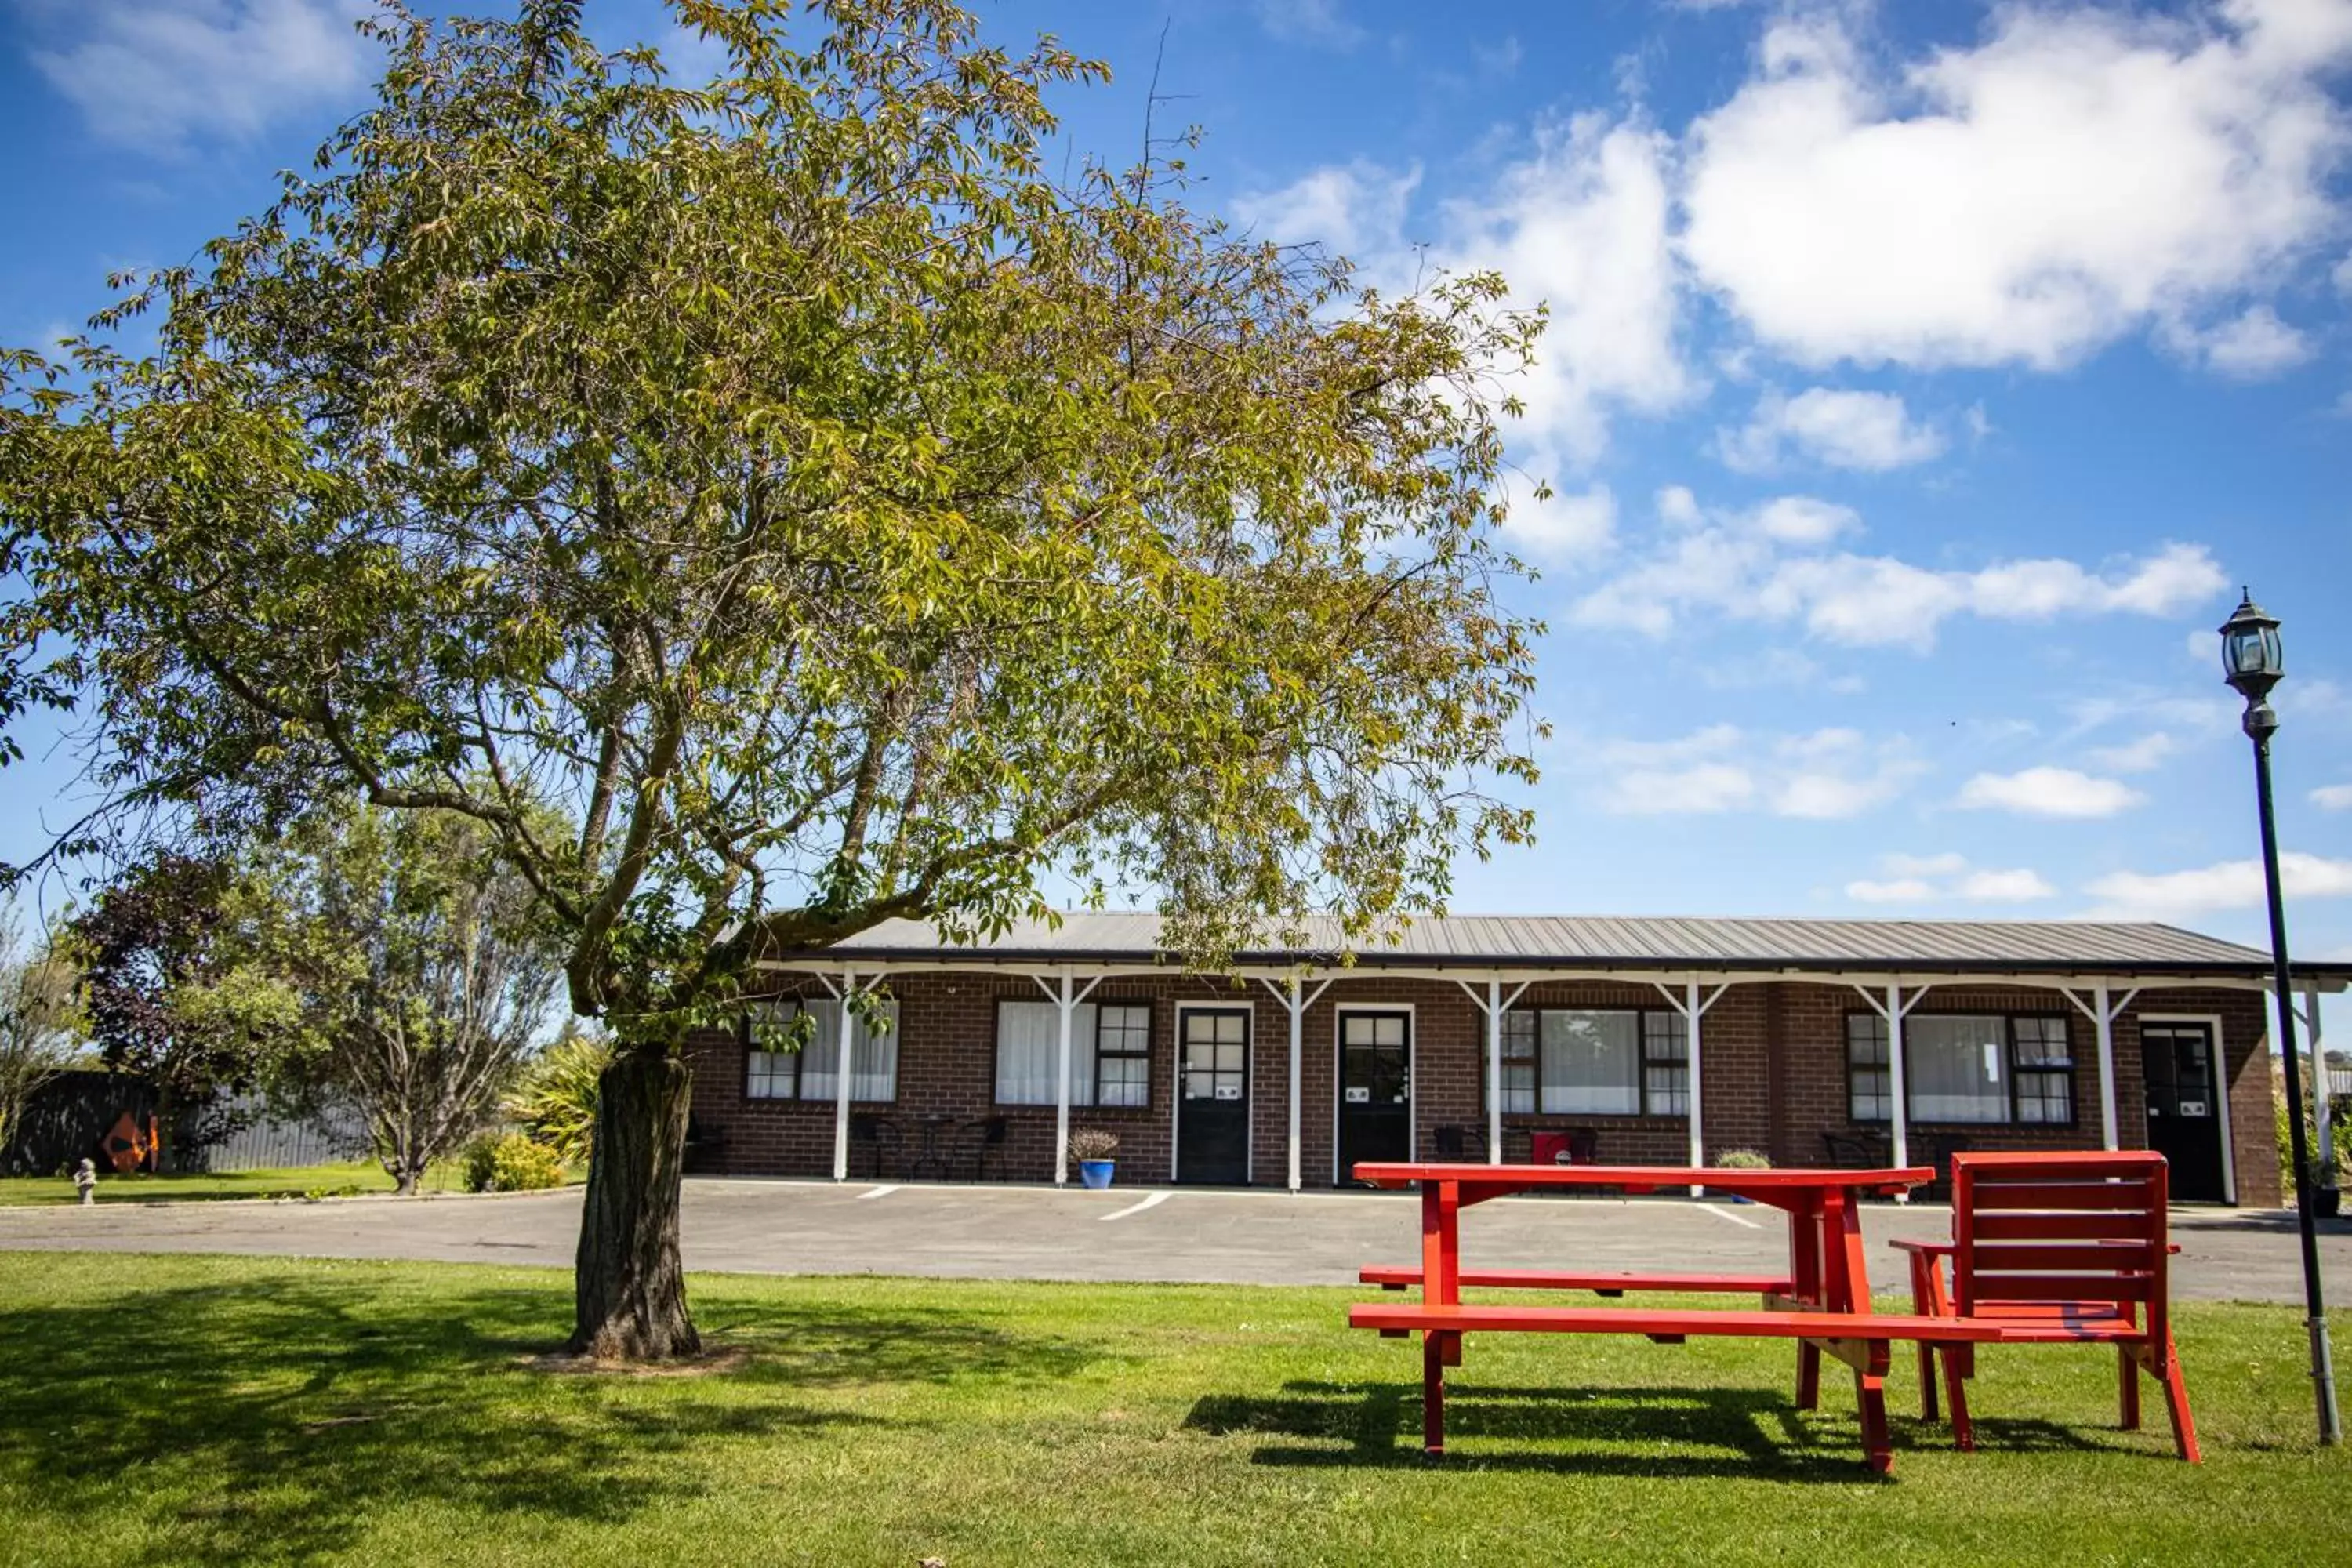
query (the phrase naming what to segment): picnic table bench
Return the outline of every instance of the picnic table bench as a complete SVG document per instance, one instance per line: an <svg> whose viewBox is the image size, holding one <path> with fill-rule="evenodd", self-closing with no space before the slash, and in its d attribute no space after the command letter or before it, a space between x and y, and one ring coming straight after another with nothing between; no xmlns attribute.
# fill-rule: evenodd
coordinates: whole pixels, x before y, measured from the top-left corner
<svg viewBox="0 0 2352 1568"><path fill-rule="evenodd" d="M1820 1359L1826 1354L1853 1369L1866 1460L1878 1472L1891 1471L1893 1459L1883 1392L1893 1342L1969 1344L2000 1340L2000 1324L1927 1313L1873 1312L1856 1202L1864 1194L1891 1194L1926 1184L1935 1173L1927 1167L1873 1170L1744 1170L1595 1165L1528 1166L1365 1163L1355 1167L1356 1178L1378 1188L1420 1187L1423 1201L1421 1267L1376 1265L1361 1270L1360 1279L1391 1291L1421 1287L1420 1302L1368 1303L1350 1307L1349 1324L1390 1336L1423 1335L1423 1447L1433 1456L1444 1452L1445 1369L1461 1363L1463 1336L1469 1332L1618 1333L1673 1343L1696 1336L1786 1338L1798 1345L1798 1407L1817 1406ZM1503 1196L1547 1188L1603 1185L1635 1194L1700 1185L1782 1211L1789 1218L1790 1266L1786 1274L1463 1268L1457 1223L1461 1209ZM1758 1310L1595 1308L1464 1303L1463 1288L1587 1291L1612 1298L1642 1290L1757 1295Z"/></svg>

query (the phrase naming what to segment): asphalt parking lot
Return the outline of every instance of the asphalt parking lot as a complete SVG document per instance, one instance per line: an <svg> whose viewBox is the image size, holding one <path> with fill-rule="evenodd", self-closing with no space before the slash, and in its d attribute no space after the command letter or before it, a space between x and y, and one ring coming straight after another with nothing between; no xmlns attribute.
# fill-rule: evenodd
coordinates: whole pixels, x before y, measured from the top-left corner
<svg viewBox="0 0 2352 1568"><path fill-rule="evenodd" d="M766 1273L871 1273L964 1278L1275 1284L1347 1284L1368 1261L1410 1262L1418 1253L1417 1205L1409 1195L1133 1188L1098 1192L1012 1186L901 1185L712 1178L687 1182L682 1231L689 1269ZM261 1202L244 1201L0 1209L0 1247L212 1252L571 1266L581 1200L576 1190L537 1194ZM1685 1268L1747 1272L1785 1260L1785 1226L1772 1210L1674 1198L1498 1200L1464 1214L1465 1258L1493 1267ZM2302 1294L2293 1213L2182 1208L2174 1214L2176 1295L2297 1303ZM1866 1207L1874 1286L1883 1292L1899 1289L1905 1277L1885 1239L1948 1234L1948 1213L1937 1205ZM2333 1300L2352 1292L2352 1222L2326 1222L2321 1247Z"/></svg>

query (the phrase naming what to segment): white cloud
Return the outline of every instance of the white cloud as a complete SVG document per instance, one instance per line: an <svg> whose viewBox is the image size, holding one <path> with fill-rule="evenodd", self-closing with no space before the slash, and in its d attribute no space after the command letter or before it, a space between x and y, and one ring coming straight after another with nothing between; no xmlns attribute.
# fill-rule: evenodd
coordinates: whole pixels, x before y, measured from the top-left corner
<svg viewBox="0 0 2352 1568"><path fill-rule="evenodd" d="M1880 857L1887 879L1861 879L1845 884L1847 897L1859 902L1926 904L1956 899L1976 902L2021 903L2055 897L2058 890L2032 868L1971 869L1965 856L1948 852L1926 856L1890 854Z"/></svg>
<svg viewBox="0 0 2352 1568"><path fill-rule="evenodd" d="M1512 541L1530 555L1554 559L1569 559L1591 555L1607 548L1613 540L1618 511L1613 493L1605 483L1582 493L1554 492L1538 497L1535 481L1516 474L1505 484L1505 497L1508 509L1505 527Z"/></svg>
<svg viewBox="0 0 2352 1568"><path fill-rule="evenodd" d="M2352 784L2321 786L2311 792L2310 798L2315 805L2326 811L2352 810Z"/></svg>
<svg viewBox="0 0 2352 1568"><path fill-rule="evenodd" d="M1962 786L1956 804L1969 809L1995 809L2030 816L2072 819L2097 818L2115 815L2140 803L2145 797L2125 784L2059 767L2041 766L2009 774L1979 773Z"/></svg>
<svg viewBox="0 0 2352 1568"><path fill-rule="evenodd" d="M2179 334L2179 346L2210 368L2224 375L2240 380L2260 380L2307 361L2314 352L2306 335L2284 321L2269 305L2255 305L2236 318L2203 331L2189 331Z"/></svg>
<svg viewBox="0 0 2352 1568"><path fill-rule="evenodd" d="M2348 254L2337 262L2331 274L2332 281L2338 291L2352 296L2352 254Z"/></svg>
<svg viewBox="0 0 2352 1568"><path fill-rule="evenodd" d="M1882 863L1886 870L1900 877L1917 878L1955 875L1968 868L1969 863L1965 857L1951 851L1924 856L1893 853L1882 857Z"/></svg>
<svg viewBox="0 0 2352 1568"><path fill-rule="evenodd" d="M1771 797L1775 815L1800 819L1841 820L1855 816L1889 801L1901 792L1907 778L1903 773L1885 773L1870 777L1853 777L1839 773L1821 772L1794 773L1777 785Z"/></svg>
<svg viewBox="0 0 2352 1568"><path fill-rule="evenodd" d="M2244 292L2266 292L2298 257L2336 227L2326 183L2345 143L2347 116L2322 79L2352 52L2352 7L2335 0L2231 0L2216 14L2189 21L2087 5L2020 4L1997 8L1982 42L1920 57L1889 80L1855 42L1838 7L1795 7L1766 28L1757 71L1726 104L1696 122L1688 138L1684 252L1696 273L1763 342L1801 362L2061 367L2133 330L2205 321Z"/></svg>
<svg viewBox="0 0 2352 1568"><path fill-rule="evenodd" d="M1622 815L1708 815L1729 811L1748 805L1757 794L1753 776L1744 768L1733 764L1710 763L1676 769L1635 770L1614 776L1601 800L1604 809Z"/></svg>
<svg viewBox="0 0 2352 1568"><path fill-rule="evenodd" d="M2179 743L2166 731L2153 731L2135 741L2092 750L2088 756L2097 764L2113 772L2136 773L2151 771L2179 751Z"/></svg>
<svg viewBox="0 0 2352 1568"><path fill-rule="evenodd" d="M1836 728L1773 738L1751 735L1730 724L1720 724L1660 742L1613 741L1581 749L1581 763L1599 778L1598 805L1618 816L1714 814L1754 808L1789 818L1831 820L1855 817L1896 797L1918 774L1921 768L1901 739L1874 743L1855 731Z"/></svg>
<svg viewBox="0 0 2352 1568"><path fill-rule="evenodd" d="M2091 912L2092 918L2127 919L2173 919L2212 910L2253 907L2264 901L2266 891L2260 861L2251 858L2169 873L2117 872L2090 882L2088 891L2105 902ZM2283 892L2290 900L2352 896L2352 861L2289 851L2280 856Z"/></svg>
<svg viewBox="0 0 2352 1568"><path fill-rule="evenodd" d="M1847 883L1844 889L1848 897L1857 901L1874 903L1924 903L1935 899L1937 889L1931 884L1919 879L1897 879L1889 880L1859 879Z"/></svg>
<svg viewBox="0 0 2352 1568"><path fill-rule="evenodd" d="M1244 195L1234 203L1234 215L1244 226L1265 237L1285 244L1318 243L1352 259L1363 260L1368 251L1376 262L1391 255L1399 248L1406 210L1423 175L1417 164L1399 173L1365 160L1318 168L1285 188Z"/></svg>
<svg viewBox="0 0 2352 1568"><path fill-rule="evenodd" d="M1922 567L1891 557L1810 551L1861 526L1853 510L1806 497L1786 497L1748 512L1711 512L1691 506L1706 526L1690 526L1678 500L1674 523L1636 564L1571 605L1570 618L1585 625L1625 625L1663 637L1686 614L1799 626L1825 641L1862 647L1905 646L1924 652L1932 647L1942 623L1960 614L2003 621L2046 621L2063 615L2174 615L2222 591L2228 582L2203 546L2168 543L2152 555L2095 572L2061 558L2003 562L1971 571Z"/></svg>
<svg viewBox="0 0 2352 1568"><path fill-rule="evenodd" d="M1255 0L1255 10L1265 31L1278 40L1339 49L1351 48L1363 41L1367 33L1346 16L1339 0Z"/></svg>
<svg viewBox="0 0 2352 1568"><path fill-rule="evenodd" d="M1671 528L1685 528L1696 525L1703 517L1693 492L1685 486L1667 486L1655 492L1654 504L1660 521Z"/></svg>
<svg viewBox="0 0 2352 1568"><path fill-rule="evenodd" d="M1789 397L1770 388L1761 395L1747 426L1717 433L1717 451L1726 465L1739 471L1767 472L1778 469L1790 455L1833 468L1881 472L1930 459L1944 451L1944 437L1935 428L1911 420L1902 397L1895 394L1816 387Z"/></svg>
<svg viewBox="0 0 2352 1568"><path fill-rule="evenodd" d="M1975 871L1960 880L1956 890L1961 899L1978 901L2015 903L2037 900L2057 896L2057 889L2036 872L2029 868Z"/></svg>
<svg viewBox="0 0 2352 1568"><path fill-rule="evenodd" d="M1233 206L1240 219L1286 242L1319 238L1358 261L1366 281L1392 295L1408 291L1433 271L1497 270L1509 281L1514 306L1549 305L1549 322L1533 367L1510 386L1527 404L1515 437L1528 447L1582 466L1605 450L1611 416L1621 410L1660 415L1682 405L1699 389L1675 346L1678 308L1675 267L1668 241L1670 141L1639 120L1592 112L1538 125L1522 156L1507 163L1484 189L1444 204L1433 217L1425 253L1409 241L1402 224L1418 172L1399 174L1360 162L1320 167L1279 191L1244 195Z"/></svg>
<svg viewBox="0 0 2352 1568"><path fill-rule="evenodd" d="M58 91L81 110L95 136L130 148L172 149L198 137L251 138L278 120L327 106L352 96L365 84L367 49L352 24L371 8L358 0L91 0L69 13L71 36L29 52L36 66Z"/></svg>
<svg viewBox="0 0 2352 1568"><path fill-rule="evenodd" d="M1801 495L1778 498L1759 507L1752 515L1754 528L1769 539L1790 544L1807 545L1825 543L1842 534L1861 530L1862 519L1852 508Z"/></svg>
<svg viewBox="0 0 2352 1568"><path fill-rule="evenodd" d="M2218 668L2221 658L2221 641L2218 632L2196 628L2186 635L2184 645L2189 655L2200 664Z"/></svg>

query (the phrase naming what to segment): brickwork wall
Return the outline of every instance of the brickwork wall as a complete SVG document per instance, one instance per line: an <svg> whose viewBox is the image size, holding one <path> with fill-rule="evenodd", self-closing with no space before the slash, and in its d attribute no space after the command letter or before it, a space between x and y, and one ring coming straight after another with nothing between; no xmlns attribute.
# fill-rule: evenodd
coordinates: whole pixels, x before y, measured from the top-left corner
<svg viewBox="0 0 2352 1568"><path fill-rule="evenodd" d="M1757 1148L1782 1165L1821 1163L1823 1130L1850 1131L1844 1019L1866 1005L1851 986L1792 982L1736 985L1710 1005L1702 1021L1702 1117L1708 1158L1730 1148ZM919 1118L1007 1118L1009 1140L988 1171L1013 1181L1050 1181L1055 1163L1055 1107L993 1105L997 1003L1046 998L1028 976L939 973L898 977L890 987L899 1005L898 1092L894 1102L854 1107L893 1117L918 1141ZM1398 1006L1412 1013L1415 1149L1432 1158L1439 1127L1484 1128L1486 1026L1482 1012L1452 983L1360 975L1336 981L1304 1013L1301 1037L1300 1165L1306 1185L1331 1185L1335 1153L1337 1037L1340 1007ZM1277 1187L1287 1182L1288 1019L1286 1009L1263 986L1170 974L1104 982L1089 1001L1148 1001L1153 1008L1150 1104L1140 1108L1072 1108L1072 1125L1115 1131L1127 1182L1163 1183L1171 1171L1178 1005L1244 1005L1250 1012L1251 1182ZM2239 1202L2275 1206L2281 1187L2271 1131L2273 1089L2260 993L2219 990L2146 992L2115 1028L2120 1141L2143 1147L2147 1138L2137 1019L2144 1014L2219 1017L2227 1068ZM745 1048L738 1034L706 1030L691 1043L697 1125L725 1137L709 1168L741 1174L826 1175L833 1169L835 1104L747 1098ZM2000 1126L1913 1126L1915 1159L1948 1136L1966 1137L1975 1148L2098 1148L2102 1140L2097 1058L2092 1024L2055 992L1954 986L1935 991L1921 1010L2066 1016L2076 1065L2076 1125L2070 1130ZM1684 1117L1511 1116L1513 1127L1594 1129L1602 1162L1680 1164L1689 1153ZM1627 984L1531 986L1518 1006L1664 1007L1654 988Z"/></svg>

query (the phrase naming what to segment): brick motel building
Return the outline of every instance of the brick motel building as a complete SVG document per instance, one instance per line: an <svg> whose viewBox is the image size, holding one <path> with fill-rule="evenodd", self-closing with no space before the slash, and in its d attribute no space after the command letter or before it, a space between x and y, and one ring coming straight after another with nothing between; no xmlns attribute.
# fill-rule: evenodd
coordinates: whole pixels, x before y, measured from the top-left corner
<svg viewBox="0 0 2352 1568"><path fill-rule="evenodd" d="M1592 1160L1609 1163L1705 1164L1728 1150L1756 1151L1778 1164L1937 1163L1953 1150L2153 1147L2169 1158L2176 1199L2261 1206L2279 1205L2264 953L2165 925L2113 923L1441 917L1340 964L1328 951L1239 952L1226 974L1186 974L1158 951L1152 915L1076 913L971 946L947 946L925 925L891 921L830 950L766 964L740 1028L697 1035L688 1169L713 1173L873 1179L1068 1181L1067 1130L1112 1131L1121 1184L1335 1187L1360 1159ZM2304 1004L2352 980L2352 964L2298 966ZM870 1027L841 997L869 991L887 1027ZM806 1011L797 1051L776 1027ZM851 1071L837 1071L846 1029Z"/></svg>

